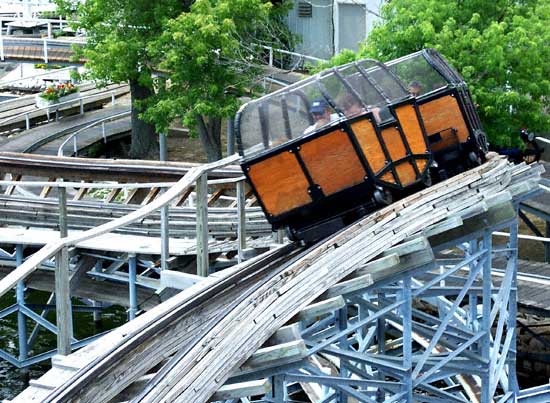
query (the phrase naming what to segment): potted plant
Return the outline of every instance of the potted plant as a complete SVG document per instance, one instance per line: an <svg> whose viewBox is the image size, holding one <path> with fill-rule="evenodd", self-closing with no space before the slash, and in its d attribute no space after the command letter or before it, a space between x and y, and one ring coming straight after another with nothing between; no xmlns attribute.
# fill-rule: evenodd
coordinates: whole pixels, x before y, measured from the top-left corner
<svg viewBox="0 0 550 403"><path fill-rule="evenodd" d="M44 107L78 98L80 96L79 92L79 88L71 83L67 83L65 84L57 84L51 85L45 88L41 93L36 96L36 106L40 108L40 107Z"/></svg>

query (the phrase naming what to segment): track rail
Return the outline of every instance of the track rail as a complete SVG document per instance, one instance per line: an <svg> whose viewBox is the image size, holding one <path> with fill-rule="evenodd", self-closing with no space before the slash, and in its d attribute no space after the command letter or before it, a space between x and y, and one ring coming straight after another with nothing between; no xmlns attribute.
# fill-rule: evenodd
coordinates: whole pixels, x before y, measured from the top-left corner
<svg viewBox="0 0 550 403"><path fill-rule="evenodd" d="M200 167L202 164L150 161L95 159L31 155L22 153L0 152L0 172L41 177L52 177L63 178L67 180L106 181L129 182L151 182L152 177L156 181L176 181L186 174L193 168ZM235 178L242 175L242 171L239 166L233 165L213 169L209 174L210 179L229 178Z"/></svg>

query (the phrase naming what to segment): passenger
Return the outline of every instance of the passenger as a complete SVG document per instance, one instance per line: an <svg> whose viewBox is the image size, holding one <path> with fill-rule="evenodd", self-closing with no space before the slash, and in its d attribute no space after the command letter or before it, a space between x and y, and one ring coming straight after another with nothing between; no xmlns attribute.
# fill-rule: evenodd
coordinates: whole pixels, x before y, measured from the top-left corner
<svg viewBox="0 0 550 403"><path fill-rule="evenodd" d="M366 112L363 106L360 102L356 97L349 93L342 98L340 104L344 112L345 116L348 117L354 116Z"/></svg>
<svg viewBox="0 0 550 403"><path fill-rule="evenodd" d="M311 104L309 111L312 115L315 122L304 130L304 134L308 134L325 125L329 123L336 118L336 115L331 114L331 109L328 103L324 99L320 98L314 100Z"/></svg>
<svg viewBox="0 0 550 403"><path fill-rule="evenodd" d="M417 81L412 81L409 83L408 90L409 94L416 97L420 96L422 92L422 85Z"/></svg>

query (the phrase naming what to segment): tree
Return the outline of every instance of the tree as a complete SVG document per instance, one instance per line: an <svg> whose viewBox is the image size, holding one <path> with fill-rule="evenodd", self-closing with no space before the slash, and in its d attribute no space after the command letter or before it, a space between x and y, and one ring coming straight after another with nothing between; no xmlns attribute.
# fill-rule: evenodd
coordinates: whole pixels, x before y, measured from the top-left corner
<svg viewBox="0 0 550 403"><path fill-rule="evenodd" d="M502 145L518 144L518 128L525 127L538 132L548 132L550 128L550 117L548 113L550 104L550 3L545 0L522 0L518 1L498 0L489 2L485 0L459 0L451 1L429 0L392 0L382 7L382 23L373 29L355 57L371 57L382 60L388 60L429 47L437 48L462 75L470 89L490 141Z"/></svg>
<svg viewBox="0 0 550 403"><path fill-rule="evenodd" d="M258 44L292 42L293 39L283 27L281 18L291 4L279 1L275 8L269 0L188 0L184 1L168 0L159 1L143 0L89 0L76 6L80 26L86 30L88 39L84 52L93 78L114 82L130 81L132 98L132 144L130 152L132 157L143 157L154 149L155 131L165 133L173 120L180 117L191 131L198 134L209 161L221 158L221 134L222 118L233 116L240 104L239 97L254 88L253 80L260 70L258 64L263 53ZM56 0L67 11L75 0Z"/></svg>
<svg viewBox="0 0 550 403"><path fill-rule="evenodd" d="M158 131L163 132L175 118L182 118L184 124L198 134L209 161L217 160L222 157L221 138L221 128L223 119L232 117L240 105L239 97L253 90L255 77L261 72L258 66L263 53L258 44L268 39L272 44L275 39L271 35L274 18L282 13L279 7L275 15L271 11L271 3L264 0L197 0L192 6L189 12L185 12L166 24L164 33L151 45L154 60L166 75L157 79L157 94L149 99L144 116L146 120L155 124Z"/></svg>
<svg viewBox="0 0 550 403"><path fill-rule="evenodd" d="M154 125L141 119L142 102L150 97L154 91L152 75L153 70L148 44L160 35L167 20L179 14L190 6L190 1L174 0L153 1L149 0L87 0L83 2L71 0L56 0L57 4L66 16L75 11L78 22L76 26L86 31L87 43L83 50L89 70L89 77L99 81L120 83L129 82L132 101L132 138L130 152L131 158L143 158L157 151Z"/></svg>

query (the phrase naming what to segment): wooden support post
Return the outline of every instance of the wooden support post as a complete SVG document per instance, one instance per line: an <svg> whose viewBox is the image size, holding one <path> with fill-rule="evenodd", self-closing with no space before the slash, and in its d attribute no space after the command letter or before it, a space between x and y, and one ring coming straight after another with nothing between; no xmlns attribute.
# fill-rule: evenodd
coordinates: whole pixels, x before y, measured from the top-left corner
<svg viewBox="0 0 550 403"><path fill-rule="evenodd" d="M243 250L246 249L246 221L245 198L245 181L239 181L236 186L237 200L238 222L238 231L237 235L238 241L238 263L242 262L243 258Z"/></svg>
<svg viewBox="0 0 550 403"><path fill-rule="evenodd" d="M160 209L161 220L161 270L168 270L169 248L169 206L167 205ZM166 138L165 134L161 133L159 135L159 145L160 161L167 161L167 149Z"/></svg>
<svg viewBox="0 0 550 403"><path fill-rule="evenodd" d="M129 320L133 320L136 316L138 306L137 301L136 283L137 269L137 260L135 254L130 254L128 262L129 272L129 306L130 304L129 311Z"/></svg>
<svg viewBox="0 0 550 403"><path fill-rule="evenodd" d="M71 350L72 320L69 281L69 261L68 248L64 247L57 253L56 258L55 286L56 300L57 334L57 342L58 354L62 355L66 355L70 354Z"/></svg>
<svg viewBox="0 0 550 403"><path fill-rule="evenodd" d="M208 253L208 212L207 203L208 195L207 174L205 173L198 178L196 184L196 226L197 248L197 275L205 277L208 275L209 258Z"/></svg>
<svg viewBox="0 0 550 403"><path fill-rule="evenodd" d="M59 214L59 223L60 237L63 238L67 237L68 233L67 212L67 206L66 187L59 187L58 190Z"/></svg>
<svg viewBox="0 0 550 403"><path fill-rule="evenodd" d="M71 350L72 322L70 294L69 263L68 247L63 247L56 255L55 287L56 301L57 331L57 340L58 354L63 355L68 355ZM67 237L67 218L66 189L63 187L58 188L59 208L59 225L60 235L62 238Z"/></svg>

